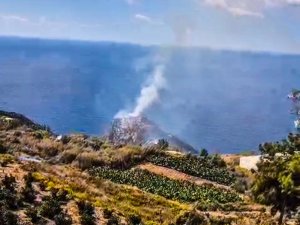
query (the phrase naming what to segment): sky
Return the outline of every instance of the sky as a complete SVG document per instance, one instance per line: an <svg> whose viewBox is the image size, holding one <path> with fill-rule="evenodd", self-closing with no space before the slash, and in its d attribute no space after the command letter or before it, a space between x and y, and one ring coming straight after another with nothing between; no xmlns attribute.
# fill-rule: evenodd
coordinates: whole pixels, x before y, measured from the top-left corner
<svg viewBox="0 0 300 225"><path fill-rule="evenodd" d="M0 36L17 36L62 39L126 42L145 45L156 45L167 46L174 45L210 47L208 48L290 53L300 54L300 0L0 0Z"/></svg>

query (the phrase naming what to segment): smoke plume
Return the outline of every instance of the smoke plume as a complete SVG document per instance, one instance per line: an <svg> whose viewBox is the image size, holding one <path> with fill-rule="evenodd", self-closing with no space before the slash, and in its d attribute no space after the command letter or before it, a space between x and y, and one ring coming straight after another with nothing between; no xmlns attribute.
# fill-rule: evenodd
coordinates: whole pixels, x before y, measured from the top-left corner
<svg viewBox="0 0 300 225"><path fill-rule="evenodd" d="M136 100L136 102L135 106L131 112L130 111L122 110L117 113L115 117L115 118L130 117L135 117L139 116L156 102L159 100L160 96L160 91L165 87L166 83L166 81L164 75L165 67L163 64L160 64L156 65L153 71L150 75L149 83L143 86L140 92L140 94Z"/></svg>

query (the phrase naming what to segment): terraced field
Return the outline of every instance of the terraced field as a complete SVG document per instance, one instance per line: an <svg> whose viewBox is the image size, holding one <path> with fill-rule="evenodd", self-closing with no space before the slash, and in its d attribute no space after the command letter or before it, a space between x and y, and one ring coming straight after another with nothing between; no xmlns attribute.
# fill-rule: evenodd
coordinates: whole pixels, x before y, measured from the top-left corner
<svg viewBox="0 0 300 225"><path fill-rule="evenodd" d="M152 163L156 165L174 169L187 174L205 179L225 185L230 185L234 183L235 179L234 175L229 172L224 166L219 165L220 162L219 159L212 157L205 158L194 156L174 156L164 153L159 154L154 154L147 157L147 161Z"/></svg>
<svg viewBox="0 0 300 225"><path fill-rule="evenodd" d="M203 185L204 186L199 186L193 183L185 181L175 180L162 176L152 173L148 171L139 169L129 170L118 170L112 169L105 167L107 168L97 168L90 171L92 175L105 179L108 179L116 183L123 184L132 185L137 187L145 191L162 196L169 199L177 200L185 202L206 201L213 202L222 203L237 202L242 200L239 195L231 191L226 190L217 188L216 187Z"/></svg>

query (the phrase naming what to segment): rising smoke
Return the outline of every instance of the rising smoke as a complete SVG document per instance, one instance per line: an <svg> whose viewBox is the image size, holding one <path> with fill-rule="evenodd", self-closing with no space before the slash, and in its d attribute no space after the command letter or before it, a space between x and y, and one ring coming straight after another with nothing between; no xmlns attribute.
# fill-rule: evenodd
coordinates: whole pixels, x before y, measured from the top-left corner
<svg viewBox="0 0 300 225"><path fill-rule="evenodd" d="M154 57L154 63L155 65L153 71L149 74L149 78L147 84L142 86L139 96L136 98L135 105L131 110L122 110L117 113L114 118L135 117L141 116L148 109L160 99L160 93L165 87L166 89L167 81L165 74L166 72L166 61L171 57L173 49L171 47L160 49L159 54ZM189 16L181 15L179 16L177 15L167 22L174 34L175 46L185 47L190 45L191 36L196 27L196 23Z"/></svg>
<svg viewBox="0 0 300 225"><path fill-rule="evenodd" d="M163 64L160 64L156 65L153 71L150 75L149 83L143 86L140 92L140 94L136 100L136 102L135 106L131 111L123 110L119 111L116 115L115 118L129 117L134 117L141 116L143 113L145 111L150 107L156 102L159 100L160 96L160 92L166 85L166 81L164 75L165 69L165 65Z"/></svg>

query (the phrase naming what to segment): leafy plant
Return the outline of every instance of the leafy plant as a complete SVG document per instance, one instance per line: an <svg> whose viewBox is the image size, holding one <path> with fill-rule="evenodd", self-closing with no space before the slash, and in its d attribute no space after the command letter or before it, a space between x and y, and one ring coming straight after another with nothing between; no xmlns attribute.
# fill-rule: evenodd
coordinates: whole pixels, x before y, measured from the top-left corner
<svg viewBox="0 0 300 225"><path fill-rule="evenodd" d="M97 168L90 171L92 175L111 180L111 181L122 184L127 184L135 186L139 188L148 192L160 195L170 199L179 200L185 202L192 202L200 200L209 200L213 202L218 202L223 203L240 201L241 200L237 194L233 192L228 191L219 189L212 186L199 186L193 183L185 181L172 180L172 179L151 173L148 171L139 169L129 170L116 170L108 168Z"/></svg>
<svg viewBox="0 0 300 225"><path fill-rule="evenodd" d="M198 157L193 155L181 156L173 156L168 154L162 153L155 153L157 154L152 154L147 157L146 160L156 165L171 168L190 175L195 176L212 181L222 184L226 185L230 185L234 183L235 179L234 175L229 172L224 165L224 161L216 155L204 158L202 157Z"/></svg>
<svg viewBox="0 0 300 225"><path fill-rule="evenodd" d="M283 224L284 215L288 212L295 210L300 206L299 196L300 192L300 153L299 155L300 147L300 134L295 135L290 134L287 139L281 142L271 143L266 143L260 146L260 150L262 154L261 160L258 165L258 169L253 187L252 188L252 192L256 200L261 203L267 204L272 206L272 211L274 214L279 211L280 213L279 224Z"/></svg>
<svg viewBox="0 0 300 225"><path fill-rule="evenodd" d="M84 225L95 225L95 214L93 205L90 202L80 201L78 202L77 203L78 207L80 215L81 215L81 224Z"/></svg>
<svg viewBox="0 0 300 225"><path fill-rule="evenodd" d="M56 225L72 225L72 219L69 215L64 212L60 212L58 215L54 216L54 220Z"/></svg>

